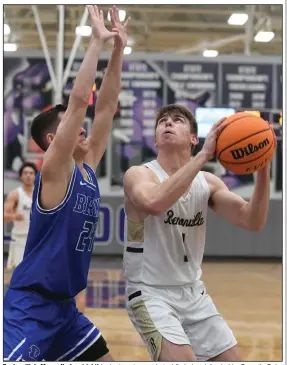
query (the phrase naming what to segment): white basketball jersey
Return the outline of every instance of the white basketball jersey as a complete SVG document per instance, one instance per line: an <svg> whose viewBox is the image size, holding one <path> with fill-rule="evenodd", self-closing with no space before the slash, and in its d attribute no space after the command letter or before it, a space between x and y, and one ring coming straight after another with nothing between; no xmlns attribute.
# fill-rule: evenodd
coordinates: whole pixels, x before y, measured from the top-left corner
<svg viewBox="0 0 287 365"><path fill-rule="evenodd" d="M17 207L16 212L23 215L25 220L21 221L14 221L14 222L11 234L12 238L16 238L20 236L27 236L28 234L29 227L30 221L30 214L32 202L32 198L28 196L25 192L22 187L17 188L18 196L18 203Z"/></svg>
<svg viewBox="0 0 287 365"><path fill-rule="evenodd" d="M124 255L124 275L127 280L131 282L137 282L149 285L159 286L180 285L191 284L200 279L201 275L201 265L204 251L206 230L206 222L208 206L208 200L210 196L210 190L208 185L202 172L199 172L193 181L186 196L181 198L169 209L160 216L155 216L149 215L141 222L133 222L126 217L126 233ZM157 176L160 182L162 182L169 177L156 160L145 164L146 167L151 169Z"/></svg>

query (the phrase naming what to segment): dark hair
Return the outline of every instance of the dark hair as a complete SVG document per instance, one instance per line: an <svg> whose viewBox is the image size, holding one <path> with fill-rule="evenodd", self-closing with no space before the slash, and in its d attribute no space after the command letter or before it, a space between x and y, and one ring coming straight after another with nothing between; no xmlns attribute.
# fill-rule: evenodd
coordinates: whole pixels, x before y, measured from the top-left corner
<svg viewBox="0 0 287 365"><path fill-rule="evenodd" d="M31 162L24 162L19 170L19 177L21 177L23 173L23 170L27 167L29 167L33 169L35 173L36 176L38 172L38 170L35 164Z"/></svg>
<svg viewBox="0 0 287 365"><path fill-rule="evenodd" d="M59 104L41 113L37 116L34 119L31 126L31 135L33 139L40 148L45 151L48 149L48 145L46 139L45 141L45 136L49 133L55 133L60 122L59 118L58 116L60 112L65 112L67 109L67 107L61 104Z"/></svg>
<svg viewBox="0 0 287 365"><path fill-rule="evenodd" d="M191 112L185 107L181 105L177 104L171 104L161 108L157 113L156 117L156 121L155 128L156 130L159 121L165 114L172 115L170 114L178 113L186 117L190 124L190 131L197 135L198 131L198 126L195 118Z"/></svg>

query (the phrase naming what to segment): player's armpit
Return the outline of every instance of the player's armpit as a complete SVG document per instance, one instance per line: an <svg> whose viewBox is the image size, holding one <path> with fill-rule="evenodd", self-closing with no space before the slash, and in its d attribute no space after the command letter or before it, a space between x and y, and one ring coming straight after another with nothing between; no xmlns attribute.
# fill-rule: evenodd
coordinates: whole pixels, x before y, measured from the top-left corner
<svg viewBox="0 0 287 365"><path fill-rule="evenodd" d="M15 220L15 216L16 210L18 203L18 194L17 190L13 190L15 191L10 192L7 197L4 204L4 221L6 222L13 221Z"/></svg>
<svg viewBox="0 0 287 365"><path fill-rule="evenodd" d="M157 183L150 170L142 166L133 166L125 173L123 182L125 194L134 206L136 208L147 214L156 215L161 214L157 206L155 196L155 190L159 184L159 182Z"/></svg>
<svg viewBox="0 0 287 365"><path fill-rule="evenodd" d="M41 186L38 198L41 209L52 209L58 206L64 200L68 190L71 181L75 166L74 160L70 160L66 166L59 168L54 174L48 170L42 170L41 177Z"/></svg>
<svg viewBox="0 0 287 365"><path fill-rule="evenodd" d="M253 231L258 231L257 227L252 225L252 221L248 214L248 202L238 195L230 191L221 179L210 173L204 172L204 174L209 185L211 190L210 205L211 209L219 216L223 218L230 223L245 229Z"/></svg>

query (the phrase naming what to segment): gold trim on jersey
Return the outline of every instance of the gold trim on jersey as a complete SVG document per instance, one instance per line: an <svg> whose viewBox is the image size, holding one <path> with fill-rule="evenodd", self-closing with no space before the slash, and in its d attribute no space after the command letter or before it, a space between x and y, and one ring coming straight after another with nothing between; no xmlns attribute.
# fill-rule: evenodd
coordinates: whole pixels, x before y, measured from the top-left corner
<svg viewBox="0 0 287 365"><path fill-rule="evenodd" d="M128 242L144 242L144 221L140 222L134 222L127 218L127 238Z"/></svg>

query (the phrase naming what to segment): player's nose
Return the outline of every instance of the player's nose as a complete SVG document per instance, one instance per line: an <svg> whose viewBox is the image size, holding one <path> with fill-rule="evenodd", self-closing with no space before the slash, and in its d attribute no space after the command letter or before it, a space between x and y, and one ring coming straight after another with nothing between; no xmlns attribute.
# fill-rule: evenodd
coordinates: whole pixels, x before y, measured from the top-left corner
<svg viewBox="0 0 287 365"><path fill-rule="evenodd" d="M168 117L166 121L166 126L171 126L173 122L172 118L170 117Z"/></svg>
<svg viewBox="0 0 287 365"><path fill-rule="evenodd" d="M81 136L86 135L86 130L82 127L81 126L80 135Z"/></svg>

